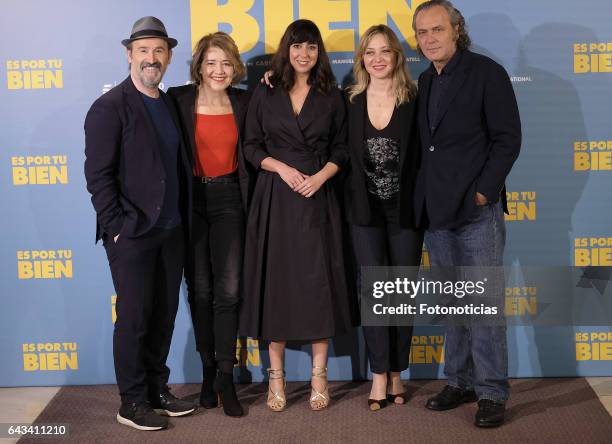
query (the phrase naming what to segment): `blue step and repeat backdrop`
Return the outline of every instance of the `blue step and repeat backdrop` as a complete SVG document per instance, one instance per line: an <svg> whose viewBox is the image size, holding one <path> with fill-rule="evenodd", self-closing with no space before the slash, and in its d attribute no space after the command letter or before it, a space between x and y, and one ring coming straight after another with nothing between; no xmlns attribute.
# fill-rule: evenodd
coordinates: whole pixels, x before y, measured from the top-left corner
<svg viewBox="0 0 612 444"><path fill-rule="evenodd" d="M20 386L113 383L112 338L115 296L103 247L94 245L95 219L83 177L84 146L83 119L92 102L128 76L126 53L119 40L128 37L134 20L147 14L159 17L179 42L162 86L186 84L192 44L206 33L218 30L229 32L237 42L249 72L244 87L252 87L266 68L266 54L273 52L286 25L298 18L311 18L321 27L337 79L346 83L359 34L372 24L387 23L400 35L408 55L408 66L414 78L428 65L416 52L411 13L421 1L393 0L102 0L3 0L0 18L0 138L1 234L0 386ZM509 205L506 264L577 266L612 265L612 27L612 6L608 0L469 0L456 0L467 21L475 50L501 62L511 77L520 107L524 136L523 150L508 180ZM511 377L612 375L612 335L610 325L594 327L543 327L523 326L508 328ZM201 377L184 287L169 362L172 382L195 382ZM444 337L442 328L417 328L411 353L412 366L405 377L434 378L442 376ZM333 341L329 366L332 379L366 378L368 369L359 329ZM264 345L250 339L239 342L237 375L242 380L262 381L268 363ZM538 288L521 285L507 288L506 309L509 315L529 313L537 308ZM295 346L288 351L286 368L290 379L309 379L310 361L307 347Z"/></svg>

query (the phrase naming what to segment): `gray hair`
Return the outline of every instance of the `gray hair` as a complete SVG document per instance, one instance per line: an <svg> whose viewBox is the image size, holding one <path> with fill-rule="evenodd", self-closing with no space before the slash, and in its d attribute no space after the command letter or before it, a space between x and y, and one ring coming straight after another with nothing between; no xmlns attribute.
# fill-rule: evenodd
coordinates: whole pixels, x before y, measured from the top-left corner
<svg viewBox="0 0 612 444"><path fill-rule="evenodd" d="M421 11L437 6L443 7L447 12L450 18L451 24L453 28L457 27L457 31L458 35L457 40L457 45L458 49L468 49L471 45L471 40L468 34L464 18L459 10L448 0L429 0L419 5L414 12L413 16L412 25L413 30L416 32L416 17ZM420 48L416 49L420 52Z"/></svg>

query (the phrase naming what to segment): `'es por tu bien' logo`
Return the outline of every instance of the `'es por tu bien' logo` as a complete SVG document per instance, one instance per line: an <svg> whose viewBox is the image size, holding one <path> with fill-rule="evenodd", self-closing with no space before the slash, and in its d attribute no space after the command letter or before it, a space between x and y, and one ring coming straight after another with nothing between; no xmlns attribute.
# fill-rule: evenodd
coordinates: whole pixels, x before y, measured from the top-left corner
<svg viewBox="0 0 612 444"><path fill-rule="evenodd" d="M575 238L574 243L574 265L579 267L588 266L612 266L612 237L602 237L600 238L594 237L588 238Z"/></svg>
<svg viewBox="0 0 612 444"><path fill-rule="evenodd" d="M580 74L585 73L612 73L612 42L601 42L599 43L578 43L574 44L574 73Z"/></svg>
<svg viewBox="0 0 612 444"><path fill-rule="evenodd" d="M247 338L237 338L236 345L236 358L237 364L234 366L241 367L246 367L248 366L257 367L261 365L259 350L259 344L257 339Z"/></svg>
<svg viewBox="0 0 612 444"><path fill-rule="evenodd" d="M505 316L522 316L529 315L533 316L537 315L537 287L529 286L523 287L505 287Z"/></svg>
<svg viewBox="0 0 612 444"><path fill-rule="evenodd" d="M574 171L612 171L612 140L604 141L574 141Z"/></svg>
<svg viewBox="0 0 612 444"><path fill-rule="evenodd" d="M39 371L51 371L78 370L78 354L76 342L65 342L63 343L25 343L22 345L23 359L23 369L28 372Z"/></svg>
<svg viewBox="0 0 612 444"><path fill-rule="evenodd" d="M508 211L510 213L505 215L505 221L522 221L524 220L533 221L537 219L536 195L536 191L506 192Z"/></svg>
<svg viewBox="0 0 612 444"><path fill-rule="evenodd" d="M413 336L412 338L409 359L409 363L414 364L440 364L444 362L444 336L438 335L434 335L430 336Z"/></svg>
<svg viewBox="0 0 612 444"><path fill-rule="evenodd" d="M73 278L72 250L44 250L20 251L17 252L17 258L18 278L22 280L31 279L52 279Z"/></svg>
<svg viewBox="0 0 612 444"><path fill-rule="evenodd" d="M43 185L68 184L68 176L67 155L45 155L43 156L15 156L11 157L13 185L17 186L26 185Z"/></svg>
<svg viewBox="0 0 612 444"><path fill-rule="evenodd" d="M286 27L297 18L307 18L318 24L328 52L354 52L356 37L373 25L393 21L401 35L413 49L417 46L411 25L414 9L426 0L413 0L409 2L398 0L361 0L355 1L303 0L299 1L281 0L261 0L263 12L261 21L251 14L257 8L253 8L254 0L235 0L222 2L217 0L190 0L192 47L201 36L219 28L219 23L229 24L232 29L231 34L241 53L250 51L260 42L264 43L266 54L273 53ZM334 26L340 21L342 26Z"/></svg>
<svg viewBox="0 0 612 444"><path fill-rule="evenodd" d="M576 361L612 361L612 332L580 332L575 335L576 357Z"/></svg>
<svg viewBox="0 0 612 444"><path fill-rule="evenodd" d="M25 60L9 60L6 62L7 76L7 88L10 90L35 89L59 89L63 88L63 63L61 59L27 59Z"/></svg>

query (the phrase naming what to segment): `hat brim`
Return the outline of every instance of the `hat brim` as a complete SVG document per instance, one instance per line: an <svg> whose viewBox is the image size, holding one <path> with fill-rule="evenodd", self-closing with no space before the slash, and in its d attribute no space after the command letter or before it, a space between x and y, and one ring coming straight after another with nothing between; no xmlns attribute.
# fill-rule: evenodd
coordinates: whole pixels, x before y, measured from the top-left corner
<svg viewBox="0 0 612 444"><path fill-rule="evenodd" d="M137 40L139 40L147 38L159 38L164 40L169 44L169 48L171 49L177 46L178 42L177 40L173 38L160 36L156 35L146 36L140 36L136 38L130 39L125 39L121 41L122 45L126 47L133 42Z"/></svg>

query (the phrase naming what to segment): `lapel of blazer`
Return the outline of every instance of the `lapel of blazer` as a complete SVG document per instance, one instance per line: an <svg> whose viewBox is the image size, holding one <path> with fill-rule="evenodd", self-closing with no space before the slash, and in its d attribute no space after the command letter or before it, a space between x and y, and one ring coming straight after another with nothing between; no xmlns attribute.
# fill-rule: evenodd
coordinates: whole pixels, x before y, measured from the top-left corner
<svg viewBox="0 0 612 444"><path fill-rule="evenodd" d="M299 142L305 147L306 143L301 129L293 110L290 97L288 92L286 92L279 87L278 87L273 90L272 96L274 104L274 108L279 110L279 121L286 127L288 132ZM306 105L307 98L301 111L303 112ZM308 92L311 94L312 90Z"/></svg>
<svg viewBox="0 0 612 444"><path fill-rule="evenodd" d="M241 93L232 87L228 88L228 96L230 100L235 120L236 126L240 134L240 128L242 128L246 114L246 109L239 95Z"/></svg>
<svg viewBox="0 0 612 444"><path fill-rule="evenodd" d="M188 92L182 95L178 99L178 103L182 117L184 115L185 123L186 137L187 137L189 144L187 148L189 152L189 159L191 163L195 157L195 107L197 87L193 83L189 88Z"/></svg>
<svg viewBox="0 0 612 444"><path fill-rule="evenodd" d="M436 128L433 133L435 134L439 125L447 111L451 103L461 88L467 77L469 68L469 53L466 51L461 55L461 59L456 67L456 71L454 74L446 92L441 98L437 118L437 122L433 123Z"/></svg>
<svg viewBox="0 0 612 444"><path fill-rule="evenodd" d="M432 76L428 68L420 76L418 84L418 95L417 99L418 103L418 117L419 129L424 143L428 145L431 138L427 113L428 108L429 94L432 80Z"/></svg>
<svg viewBox="0 0 612 444"><path fill-rule="evenodd" d="M147 140L137 140L140 147L155 146L156 154L160 155L160 148L156 130L142 98L140 95L141 93L137 90L130 77L128 77L124 83L124 88L125 100L129 108L129 111L134 115L137 120L142 120L148 130L140 135Z"/></svg>
<svg viewBox="0 0 612 444"><path fill-rule="evenodd" d="M242 136L241 132L244 127L244 123L246 116L247 107L245 102L240 95L240 91L232 87L228 88L228 96L230 100L237 130L238 138L237 149L238 157L237 155L239 170L239 174L246 171L248 164L243 157L242 144Z"/></svg>
<svg viewBox="0 0 612 444"><path fill-rule="evenodd" d="M180 123L180 119L178 115L175 107L172 102L165 93L161 90L160 95L166 106L169 112L177 130L179 137L180 149L182 153L181 157L183 166L188 173L191 169L191 160L193 157L189 147L185 146L184 139L182 135L183 126Z"/></svg>
<svg viewBox="0 0 612 444"><path fill-rule="evenodd" d="M409 145L411 138L410 132L414 130L413 125L414 110L415 108L411 102L402 104L398 109L399 118L402 125L399 148L400 162L400 173L402 170L408 154L408 150L412 148Z"/></svg>
<svg viewBox="0 0 612 444"><path fill-rule="evenodd" d="M167 96L163 91L160 91L160 96L167 108L176 127L180 134L181 127L179 117L178 117L176 109ZM182 143L182 139L181 137L181 141Z"/></svg>
<svg viewBox="0 0 612 444"><path fill-rule="evenodd" d="M352 151L360 171L364 170L363 159L365 146L364 137L365 131L364 126L366 115L366 93L364 92L354 97L352 104L349 100L349 105L350 131L349 136L352 140L351 146L348 148Z"/></svg>
<svg viewBox="0 0 612 444"><path fill-rule="evenodd" d="M327 97L319 94L312 85L306 97L299 115L297 116L296 121L298 122L298 126L303 130L309 126L317 117L320 113L321 108L326 106Z"/></svg>

